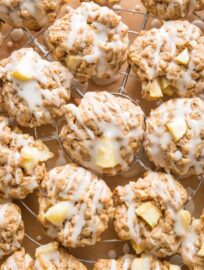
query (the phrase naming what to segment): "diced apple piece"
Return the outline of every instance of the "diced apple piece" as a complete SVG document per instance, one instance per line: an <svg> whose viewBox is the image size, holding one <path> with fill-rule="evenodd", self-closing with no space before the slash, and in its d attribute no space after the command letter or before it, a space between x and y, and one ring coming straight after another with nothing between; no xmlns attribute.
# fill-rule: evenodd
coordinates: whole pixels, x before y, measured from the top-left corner
<svg viewBox="0 0 204 270"><path fill-rule="evenodd" d="M198 254L198 255L203 257L204 255L204 244L203 242L201 248L197 254Z"/></svg>
<svg viewBox="0 0 204 270"><path fill-rule="evenodd" d="M144 251L143 250L142 246L137 243L133 241L131 241L132 246L136 253L136 254L140 254Z"/></svg>
<svg viewBox="0 0 204 270"><path fill-rule="evenodd" d="M150 264L151 262L149 257L146 257L142 258L138 258L134 259L134 260L131 266L131 270L150 270Z"/></svg>
<svg viewBox="0 0 204 270"><path fill-rule="evenodd" d="M159 208L158 208L151 203L144 203L136 209L136 211L137 215L143 218L152 228L155 227L159 220L162 215L162 214Z"/></svg>
<svg viewBox="0 0 204 270"><path fill-rule="evenodd" d="M186 232L187 232L191 222L191 215L189 211L182 209L177 213L175 221L175 227L174 229L176 234L180 236L184 236Z"/></svg>
<svg viewBox="0 0 204 270"><path fill-rule="evenodd" d="M44 245L41 246L36 249L35 255L36 257L47 254L57 251L58 251L58 243L56 242L51 242L51 243Z"/></svg>
<svg viewBox="0 0 204 270"><path fill-rule="evenodd" d="M149 202L148 202L140 205L136 210L137 215L141 217L145 221L153 228L156 226L159 220L162 215L162 214L161 210L151 203Z"/></svg>
<svg viewBox="0 0 204 270"><path fill-rule="evenodd" d="M25 169L25 171L29 174L31 174L33 169L37 166L39 162L45 161L52 157L53 157L53 155L49 150L47 146L41 142L37 142L38 145L36 147L32 147L26 146L22 148L21 153L22 160L20 166Z"/></svg>
<svg viewBox="0 0 204 270"><path fill-rule="evenodd" d="M80 63L81 62L81 58L78 56L72 55L68 55L65 60L66 62L67 67L72 71L75 71Z"/></svg>
<svg viewBox="0 0 204 270"><path fill-rule="evenodd" d="M172 86L168 86L168 87L162 90L164 94L169 95L167 96L171 96L177 91L175 90L177 89Z"/></svg>
<svg viewBox="0 0 204 270"><path fill-rule="evenodd" d="M169 270L181 270L181 267L180 266L171 264L169 267Z"/></svg>
<svg viewBox="0 0 204 270"><path fill-rule="evenodd" d="M171 122L167 124L167 127L175 142L179 141L185 134L187 130L187 125L185 119L181 118L176 118L171 121Z"/></svg>
<svg viewBox="0 0 204 270"><path fill-rule="evenodd" d="M117 143L113 138L109 137L104 137L99 140L97 147L96 161L96 165L102 168L111 168L115 167L118 163L118 156L119 154L117 150Z"/></svg>
<svg viewBox="0 0 204 270"><path fill-rule="evenodd" d="M53 224L57 226L60 226L68 216L68 212L70 207L68 202L60 202L49 208L45 214L45 218Z"/></svg>
<svg viewBox="0 0 204 270"><path fill-rule="evenodd" d="M29 61L28 60L26 57L22 57L19 61L19 62L16 67L14 71L11 73L12 77L16 79L21 81L25 81L32 80L33 78L32 70L31 70Z"/></svg>
<svg viewBox="0 0 204 270"><path fill-rule="evenodd" d="M147 88L149 92L150 96L150 98L155 99L163 97L163 94L159 83L157 79L154 79L153 81L149 83Z"/></svg>
<svg viewBox="0 0 204 270"><path fill-rule="evenodd" d="M163 89L168 88L166 87L170 86L170 81L164 77L162 77L159 79L159 83L162 90L163 92Z"/></svg>
<svg viewBox="0 0 204 270"><path fill-rule="evenodd" d="M188 64L190 60L190 56L187 48L181 52L176 58L176 62L183 65L187 65Z"/></svg>

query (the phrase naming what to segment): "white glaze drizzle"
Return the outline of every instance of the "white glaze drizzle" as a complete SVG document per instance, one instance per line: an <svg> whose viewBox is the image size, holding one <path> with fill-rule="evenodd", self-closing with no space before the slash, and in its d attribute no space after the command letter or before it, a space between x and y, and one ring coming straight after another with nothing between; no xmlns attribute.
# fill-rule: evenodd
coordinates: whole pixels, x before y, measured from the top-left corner
<svg viewBox="0 0 204 270"><path fill-rule="evenodd" d="M138 143L143 137L144 132L141 124L144 116L142 111L141 111L140 107L135 106L135 110L131 112L133 116L130 116L130 112L124 112L119 103L117 103L116 98L107 92L103 92L103 97L98 99L98 94L93 92L87 92L81 102L80 107L84 109L77 108L74 104L69 104L65 106L66 110L70 111L74 117L79 122L83 129L79 129L77 125L70 121L69 117L67 117L67 121L70 129L81 139L87 148L90 152L91 160L89 161L84 161L80 154L80 147L76 147L72 156L82 164L86 167L91 168L99 172L102 172L102 169L98 166L96 164L97 155L100 144L100 140L102 137L107 138L105 137L112 138L115 155L117 158L117 163L121 165L122 170L128 167L127 161L122 158L120 150L123 148L128 152L133 160L134 154L130 145L130 139L137 139ZM96 137L91 129L85 125L83 118L83 114L87 115L88 118L98 127L98 131L103 134L99 137ZM139 117L141 121L136 125L137 122L131 123L134 127L130 130L127 125L127 121L128 122L130 118L135 120ZM128 132L124 133L123 129L118 125L118 119L122 121L122 125L125 127ZM102 119L103 115L107 115L108 122ZM116 114L115 117L112 113L113 109ZM84 136L84 131L86 134L86 139ZM105 98L107 101L105 102Z"/></svg>

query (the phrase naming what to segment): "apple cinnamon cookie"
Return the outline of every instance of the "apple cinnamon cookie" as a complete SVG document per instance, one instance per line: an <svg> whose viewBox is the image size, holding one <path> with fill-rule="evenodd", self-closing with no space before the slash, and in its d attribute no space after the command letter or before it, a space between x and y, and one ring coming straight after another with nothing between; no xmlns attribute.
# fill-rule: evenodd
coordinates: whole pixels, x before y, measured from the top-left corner
<svg viewBox="0 0 204 270"><path fill-rule="evenodd" d="M60 8L63 4L69 2L66 0L1 0L0 5L0 19L17 28L22 28L24 27L34 31L38 31L42 28L49 26L55 19Z"/></svg>
<svg viewBox="0 0 204 270"><path fill-rule="evenodd" d="M41 246L40 247L36 249L36 255L35 253L36 258L35 263L35 269L38 270L67 270L87 270L87 268L78 260L73 256L69 254L66 250L60 247L59 247L57 242L52 242L48 244Z"/></svg>
<svg viewBox="0 0 204 270"><path fill-rule="evenodd" d="M41 58L41 56L31 48L24 48L14 52L6 59L0 61L0 81L2 85L1 89L4 109L9 115L11 117L15 118L19 125L30 127L40 126L44 124L52 123L55 118L62 116L61 107L67 103L70 97L70 88L72 77L70 72L58 62L50 62Z"/></svg>
<svg viewBox="0 0 204 270"><path fill-rule="evenodd" d="M196 26L187 21L170 21L168 22L164 22L160 29L154 28L150 30L141 32L129 49L129 61L132 66L133 70L142 82L142 94L143 98L152 100L161 98L165 95L171 95L176 94L182 97L187 97L196 96L204 94L204 78L203 74L204 68L204 37L200 29Z"/></svg>
<svg viewBox="0 0 204 270"><path fill-rule="evenodd" d="M33 137L27 134L23 134L19 129L12 130L9 126L8 118L0 117L0 184L0 197L18 199L24 199L27 195L31 193L35 190L46 175L46 171L44 161L52 157L52 154L47 147L47 146L40 141L35 141Z"/></svg>
<svg viewBox="0 0 204 270"><path fill-rule="evenodd" d="M204 268L204 211L200 219L193 219L189 229L182 242L181 249L181 255L184 263L192 270L203 270Z"/></svg>
<svg viewBox="0 0 204 270"><path fill-rule="evenodd" d="M169 171L178 176L185 177L193 175L201 175L204 171L204 153L203 149L204 145L204 102L199 98L181 98L167 101L154 110L152 110L150 115L146 122L146 130L144 146L149 159L154 163L157 168L161 168L168 172Z"/></svg>
<svg viewBox="0 0 204 270"><path fill-rule="evenodd" d="M179 19L189 15L192 15L194 11L198 11L204 9L204 1L202 0L186 0L182 1L172 0L161 1L155 0L142 0L142 2L146 8L148 12L162 19L166 20L170 20Z"/></svg>
<svg viewBox="0 0 204 270"><path fill-rule="evenodd" d="M69 164L63 167L57 167L51 170L48 175L48 178L43 180L39 195L39 215L38 217L47 235L54 239L57 239L63 246L70 247L76 247L89 245L93 245L100 240L100 237L103 231L107 228L109 220L112 216L113 210L112 194L105 182L92 173L74 164Z"/></svg>
<svg viewBox="0 0 204 270"><path fill-rule="evenodd" d="M21 247L21 244L23 240L24 236L24 225L22 219L21 212L20 208L16 205L10 202L5 203L1 202L0 205L0 232L1 230L0 237L0 258L1 258L6 255L8 255L14 252Z"/></svg>
<svg viewBox="0 0 204 270"><path fill-rule="evenodd" d="M115 212L115 220L114 222L116 231L120 239L125 240L131 240L133 247L138 255L144 251L160 257L169 256L177 253L181 242L181 238L186 234L191 220L191 214L182 208L187 200L187 193L183 186L178 182L171 175L162 173L156 173L151 171L146 173L144 177L139 179L137 182L131 182L127 185L117 187L114 192Z"/></svg>
<svg viewBox="0 0 204 270"><path fill-rule="evenodd" d="M94 267L94 270L145 270L181 270L180 266L171 264L166 261L162 261L157 259L150 255L142 255L141 257L137 257L128 254L122 257L117 260L112 259L101 259L97 261Z"/></svg>
<svg viewBox="0 0 204 270"><path fill-rule="evenodd" d="M144 114L140 107L136 105L129 99L106 92L89 92L85 94L78 107L73 104L69 104L63 107L66 115L67 123L62 129L60 134L60 138L65 149L75 162L100 173L105 173L115 175L129 168L133 161L141 146L143 139L145 125L144 120Z"/></svg>
<svg viewBox="0 0 204 270"><path fill-rule="evenodd" d="M14 252L14 254L7 258L7 260L0 266L0 270L36 270L34 267L34 261L31 257L30 255L25 252L24 248L21 249L21 250Z"/></svg>
<svg viewBox="0 0 204 270"><path fill-rule="evenodd" d="M76 9L70 9L68 14L56 21L53 25L48 28L47 38L47 42L52 50L55 59L65 62L67 66L79 81L87 81L90 77L105 78L109 78L117 73L122 65L126 60L129 41L128 36L128 27L121 21L121 17L116 14L110 9L106 7L102 7L92 2L84 2Z"/></svg>

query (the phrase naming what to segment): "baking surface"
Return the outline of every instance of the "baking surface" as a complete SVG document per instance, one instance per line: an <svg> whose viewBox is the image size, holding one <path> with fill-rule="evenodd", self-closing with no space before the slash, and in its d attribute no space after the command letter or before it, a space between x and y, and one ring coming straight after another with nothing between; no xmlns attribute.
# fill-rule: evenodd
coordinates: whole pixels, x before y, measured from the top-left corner
<svg viewBox="0 0 204 270"><path fill-rule="evenodd" d="M93 261L95 261L99 258L108 258L112 255L120 256L125 253L130 252L135 253L131 249L130 243L122 241L116 241L118 238L113 228L113 224L110 222L109 230L102 234L103 241L94 246L74 249L70 249L70 253L82 260L87 261L86 265L92 270ZM30 195L26 200L17 202L22 210L23 218L25 222L25 230L26 234L23 245L30 254L34 257L35 249L39 244L44 244L49 242L49 238L46 237L39 222L37 221L36 216L38 212L38 205L36 195ZM126 74L127 66L125 63L119 75L119 79L115 83L105 87L96 87L91 81L88 89L89 91L100 90L105 90L113 92L118 92L122 90L129 96L139 104L148 116L150 109L157 105L153 102L149 102L142 100L140 93L140 84L131 70L129 76ZM56 166L63 165L71 161L64 151L59 143L57 130L60 123L53 126L44 127L33 130L24 129L38 138L44 141L56 156L47 162L48 169L52 168ZM140 12L136 12L135 7L139 4L134 0L123 0L121 5L124 11L116 11L123 17L123 21L130 27L130 39L131 43L144 25L147 30L152 27L152 22L155 18L142 14L145 10L141 7ZM189 179L182 179L181 182L187 189L190 195L194 194L193 198L189 200L186 206L194 216L198 217L201 213L204 205L204 181L202 184L202 179L197 179L192 177ZM140 165L140 160L147 166L154 167L146 159L143 153L139 160L131 167L129 171L119 176L113 177L101 176L112 189L119 185L125 185L131 180L135 180L145 172L144 166ZM9 55L12 51L22 47L34 46L33 40L29 37L25 35L21 43L17 43L11 48L7 46L10 39L9 33L10 29L7 25L2 25L2 31L5 36L3 44L0 48L0 59ZM41 43L43 42L43 31L35 34L37 40ZM71 2L72 7L80 4L76 0ZM197 16L191 16L190 21L198 20ZM73 91L73 97L79 97ZM135 10L134 12L130 12L130 9Z"/></svg>

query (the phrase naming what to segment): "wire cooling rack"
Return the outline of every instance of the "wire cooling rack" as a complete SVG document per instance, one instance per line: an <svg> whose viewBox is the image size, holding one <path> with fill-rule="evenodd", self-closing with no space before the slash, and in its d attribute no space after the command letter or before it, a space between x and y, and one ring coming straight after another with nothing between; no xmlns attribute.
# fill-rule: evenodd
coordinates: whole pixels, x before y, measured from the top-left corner
<svg viewBox="0 0 204 270"><path fill-rule="evenodd" d="M34 137L43 141L48 144L52 144L57 145L58 151L63 154L63 159L65 163L71 161L71 159L66 152L63 147L58 136L59 132L59 123L56 123L46 135L38 128L34 128ZM144 30L148 26L149 29L151 26L149 22L153 19L157 19L156 17L133 9L114 8L115 12L119 13L122 17L131 14L134 18L136 24L138 16L140 17L140 25L138 25L139 29L135 30L130 28L129 33L132 40L138 35L140 31ZM53 61L52 56L52 51L47 50L45 46L42 41L42 38L46 29L43 29L39 32L34 34L27 29L23 29L26 37L26 41L22 47L27 47L31 46L39 51L44 58L50 61ZM143 146L139 153L135 158L133 163L128 171L122 173L121 177L128 181L143 172L151 166L151 163L148 163L145 157L144 153ZM131 79L138 81L137 77L131 71L131 67L129 64L124 70L119 73L120 79L120 84L116 88L113 84L110 91L118 94L125 98L131 98L128 94L128 87L129 89L128 81ZM198 177L194 182L195 184L193 186L189 185L189 181L185 180L181 180L183 185L189 190L189 197L188 201L187 206L192 213L194 209L193 199L196 195L200 189L204 181L204 177ZM106 245L111 244L117 244L121 242L124 242L123 248L126 244L126 250L123 250L123 253L128 253L129 249L127 244L123 241L116 238L111 239L107 237L99 243L101 243ZM32 210L26 200L20 200L21 205L25 211L35 218L37 217L36 211ZM27 240L31 241L34 246L39 246L43 244L37 239L29 233L29 230L27 230L25 235ZM80 98L82 98L84 94L87 90L82 89L73 84L72 90L74 94ZM95 260L84 258L78 258L83 262L89 267L95 263ZM204 20L201 16L193 13L194 19ZM10 29L4 36L4 40L8 37L13 29ZM54 165L47 162L48 169L51 169ZM108 256L115 258L114 250L107 249L111 252L112 250L112 256ZM60 160L59 164L55 164L56 166L63 165ZM133 102L140 103L140 101L134 99ZM122 183L117 181L117 185ZM142 109L144 107L141 105ZM110 179L108 183L110 183Z"/></svg>

